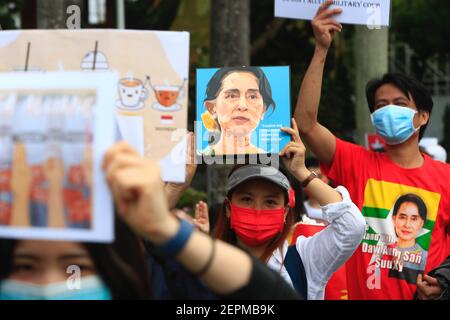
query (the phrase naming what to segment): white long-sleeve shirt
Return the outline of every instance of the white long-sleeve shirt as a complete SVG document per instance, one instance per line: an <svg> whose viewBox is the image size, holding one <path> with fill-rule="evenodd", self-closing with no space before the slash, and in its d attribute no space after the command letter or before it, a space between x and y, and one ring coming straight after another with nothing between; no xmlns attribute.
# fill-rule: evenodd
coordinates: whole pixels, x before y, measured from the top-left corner
<svg viewBox="0 0 450 320"><path fill-rule="evenodd" d="M323 219L329 222L328 226L313 236L307 238L303 236L298 237L296 243L296 248L299 253L305 269L307 281L307 296L308 300L319 300L324 299L325 287L329 279L336 270L347 261L357 248L363 239L366 224L365 220L357 206L352 202L349 193L345 187L340 186L335 189L341 194L343 199L341 202L329 204L322 207ZM283 259L286 255L288 247L288 243L286 241L282 248L282 256L280 250L275 250L268 262L268 266L277 271L289 284L293 285L289 275L283 264Z"/></svg>

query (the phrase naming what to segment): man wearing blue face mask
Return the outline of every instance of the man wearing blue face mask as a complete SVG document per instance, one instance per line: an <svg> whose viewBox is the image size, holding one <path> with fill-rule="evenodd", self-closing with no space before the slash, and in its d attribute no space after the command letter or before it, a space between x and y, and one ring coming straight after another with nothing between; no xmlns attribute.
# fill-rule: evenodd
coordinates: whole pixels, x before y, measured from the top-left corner
<svg viewBox="0 0 450 320"><path fill-rule="evenodd" d="M366 94L373 124L377 132L386 141L386 153L376 153L337 138L326 128L317 122L318 109L320 100L323 71L327 53L335 33L342 31L342 26L332 18L343 11L339 8L329 9L333 1L326 1L319 10L312 23L316 44L315 52L301 87L295 115L302 137L320 161L322 170L334 183L345 186L349 191L352 199L360 209L366 220L367 228L363 241L346 265L348 295L349 299L411 299L416 289L416 281L406 266L419 266L426 263L425 273L443 262L450 252L450 243L448 235L450 228L450 199L448 193L448 187L450 179L450 166L433 160L419 151L419 141L423 135L429 120L433 106L432 98L423 85L408 76L399 74L386 74L382 78L371 81L366 88ZM403 213L402 234L406 237L414 237L418 247L400 251L396 248L397 236L392 221L393 214L392 209L397 199L406 194L411 194L421 198L424 202L428 213L426 219L418 231L413 233L414 215L407 210Z"/></svg>

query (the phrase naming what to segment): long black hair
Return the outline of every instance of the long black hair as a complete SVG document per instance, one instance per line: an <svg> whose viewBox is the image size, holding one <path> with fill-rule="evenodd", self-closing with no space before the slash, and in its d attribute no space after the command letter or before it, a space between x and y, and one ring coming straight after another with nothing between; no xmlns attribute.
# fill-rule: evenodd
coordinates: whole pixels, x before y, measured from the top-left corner
<svg viewBox="0 0 450 320"><path fill-rule="evenodd" d="M116 240L111 244L89 243L81 243L88 251L98 274L110 291L114 300L123 299L152 299L150 280L148 267L145 258L144 248L142 242L121 219L116 218L115 227ZM12 273L13 256L15 248L20 240L2 240L0 242L0 280L7 278Z"/></svg>

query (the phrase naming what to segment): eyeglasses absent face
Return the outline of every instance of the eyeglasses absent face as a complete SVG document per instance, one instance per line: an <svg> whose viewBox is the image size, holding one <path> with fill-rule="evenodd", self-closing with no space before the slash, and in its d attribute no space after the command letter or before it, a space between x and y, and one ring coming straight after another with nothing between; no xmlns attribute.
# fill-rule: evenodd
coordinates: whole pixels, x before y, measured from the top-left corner
<svg viewBox="0 0 450 320"><path fill-rule="evenodd" d="M12 271L8 279L42 285L66 281L71 274L67 273L69 266L74 265L80 268L81 272L80 277L97 274L94 263L85 247L78 243L72 242L46 241L41 241L25 240L19 242L16 247L13 254Z"/></svg>
<svg viewBox="0 0 450 320"><path fill-rule="evenodd" d="M285 206L285 194L282 188L271 182L264 179L252 179L239 185L233 193L231 199L232 204L242 207L260 210L268 210L281 208Z"/></svg>
<svg viewBox="0 0 450 320"><path fill-rule="evenodd" d="M227 131L236 136L248 135L255 130L262 118L265 111L264 101L259 89L258 79L252 73L246 72L232 72L223 79L221 88L217 97L214 101L209 101L205 102L206 106L212 115L216 115L219 123L223 131Z"/></svg>
<svg viewBox="0 0 450 320"><path fill-rule="evenodd" d="M410 242L414 245L416 237L423 226L424 222L423 218L419 214L419 210L416 204L412 202L403 202L399 207L396 214L393 217L395 229L397 235L400 240Z"/></svg>
<svg viewBox="0 0 450 320"><path fill-rule="evenodd" d="M391 84L385 84L379 88L376 92L375 97L375 110L379 109L388 105L395 105L404 107L408 107L414 110L418 110L414 102L411 97L406 96L400 89Z"/></svg>

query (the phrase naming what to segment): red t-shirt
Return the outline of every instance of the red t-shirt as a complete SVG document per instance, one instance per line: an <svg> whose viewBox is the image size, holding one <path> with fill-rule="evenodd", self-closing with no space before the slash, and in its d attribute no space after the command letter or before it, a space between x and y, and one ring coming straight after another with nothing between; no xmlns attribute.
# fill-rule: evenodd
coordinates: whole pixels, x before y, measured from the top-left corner
<svg viewBox="0 0 450 320"><path fill-rule="evenodd" d="M325 288L324 300L348 300L348 292L346 282L346 275L345 264L335 271L329 280ZM299 223L295 229L291 242L291 244L295 244L298 237L300 236L309 237L314 235L319 232L325 228L325 226L306 224L308 223Z"/></svg>
<svg viewBox="0 0 450 320"><path fill-rule="evenodd" d="M427 272L442 263L450 252L450 187L450 165L435 161L424 154L424 163L420 168L408 169L401 168L390 160L386 154L369 151L360 146L336 139L336 150L331 168L321 165L321 169L335 184L346 186L354 203L359 207L367 222L366 234L360 246L346 264L349 299L411 299L416 289L415 283L418 273ZM426 208L426 219L419 218L415 223L410 222L402 224L399 218L402 214L393 215L393 208L399 196L410 194L421 199ZM409 204L411 210L419 212L419 205ZM396 211L401 214L402 208Z"/></svg>

